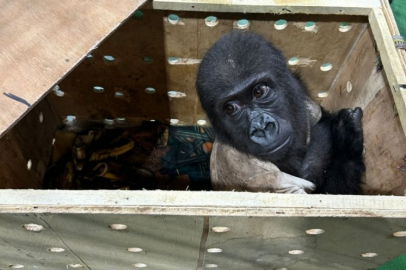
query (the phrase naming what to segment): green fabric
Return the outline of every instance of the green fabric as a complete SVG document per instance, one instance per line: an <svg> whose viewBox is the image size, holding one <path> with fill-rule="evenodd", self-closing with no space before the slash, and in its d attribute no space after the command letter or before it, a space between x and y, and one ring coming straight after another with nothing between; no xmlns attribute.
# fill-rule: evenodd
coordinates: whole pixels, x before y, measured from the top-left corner
<svg viewBox="0 0 406 270"><path fill-rule="evenodd" d="M393 0L391 4L391 7L397 24L401 35L402 35L405 40L406 38L406 0Z"/></svg>
<svg viewBox="0 0 406 270"><path fill-rule="evenodd" d="M405 270L406 268L406 253L405 253L390 261L375 269L376 270Z"/></svg>

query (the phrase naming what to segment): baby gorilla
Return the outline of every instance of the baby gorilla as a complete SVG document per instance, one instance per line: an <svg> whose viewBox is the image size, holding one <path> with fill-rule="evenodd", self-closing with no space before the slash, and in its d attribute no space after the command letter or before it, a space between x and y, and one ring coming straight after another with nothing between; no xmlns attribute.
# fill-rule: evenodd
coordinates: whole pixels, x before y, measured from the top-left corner
<svg viewBox="0 0 406 270"><path fill-rule="evenodd" d="M196 86L201 103L209 118L219 141L260 159L274 163L280 170L313 182L317 186L316 193L340 194L358 194L360 190L360 182L365 169L362 156L363 148L362 109L344 109L332 114L322 110L322 117L314 126L310 126L310 118L306 102L309 98L303 85L289 70L281 53L261 36L247 32L233 31L224 36L208 50L199 67Z"/></svg>

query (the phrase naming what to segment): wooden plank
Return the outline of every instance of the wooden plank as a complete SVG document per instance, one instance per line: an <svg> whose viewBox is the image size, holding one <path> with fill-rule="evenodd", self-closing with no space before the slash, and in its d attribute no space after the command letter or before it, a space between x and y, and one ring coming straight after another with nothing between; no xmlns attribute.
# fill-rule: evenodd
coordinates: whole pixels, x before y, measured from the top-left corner
<svg viewBox="0 0 406 270"><path fill-rule="evenodd" d="M375 61L377 54L375 51L374 41L372 33L370 29L366 28L355 42L339 71L328 92L328 96L320 104L329 111L336 111L342 108L351 108L359 105L363 110L369 102L361 97L363 92L372 93L372 97L383 87L384 83L373 84L371 85L366 82L374 77L374 82L383 81L383 77L382 73L378 71L375 65Z"/></svg>
<svg viewBox="0 0 406 270"><path fill-rule="evenodd" d="M300 270L304 269L323 270L351 269L355 270L364 269L374 269L386 261L404 253L404 239L393 237L393 232L405 230L404 219L360 218L328 218L276 217L269 218L253 217L211 217L210 222L210 228L206 248L222 248L222 253L207 253L205 263L210 264L217 264L219 269L279 269ZM214 233L213 228L218 226L227 227L230 231L223 233ZM324 230L322 234L314 235L307 234L306 231L312 229ZM292 250L301 250L303 254L296 255L288 253ZM376 253L376 257L361 257L365 253Z"/></svg>
<svg viewBox="0 0 406 270"><path fill-rule="evenodd" d="M169 117L169 108L166 65L163 17L166 12L147 9L142 9L143 17L132 16L97 48L92 53L92 58L86 59L65 78L59 85L60 89L66 93L61 97L51 94L50 99L57 114L63 119L67 115L74 115L79 119L93 119L98 120L120 118L125 118L130 122L138 122L153 119L165 122ZM94 86L104 87L104 93L96 93L92 90ZM148 87L152 87L156 90L156 94L149 94L144 91ZM104 60L105 55L113 56L115 60L111 63ZM120 92L125 95L119 99L115 97L115 92ZM144 62L143 57L150 57L152 62Z"/></svg>
<svg viewBox="0 0 406 270"><path fill-rule="evenodd" d="M75 264L80 269L134 269L134 264L143 263L150 269L164 270L171 269L208 269L210 265L217 264L219 269L279 269L283 267L294 270L301 269L346 269L351 270L372 269L404 252L404 239L392 236L394 232L405 231L404 219L386 218L349 218L267 217L209 217L187 216L165 216L98 214L1 214L0 241L0 251L2 255L0 265L1 269L7 269L12 265L22 265L26 269L72 269L71 264ZM42 226L44 230L36 232L27 231L21 226L25 224L34 224ZM112 224L122 224L127 226L126 230L116 231L108 228ZM311 229L323 230L321 234L313 235L306 233ZM296 255L288 254L292 250L301 250L304 254ZM376 253L375 257L362 257L362 253ZM221 233L215 231L220 226L229 230ZM222 249L219 253L207 252L212 248ZM140 252L128 252L127 248L138 248ZM59 252L51 252L49 248L60 248Z"/></svg>
<svg viewBox="0 0 406 270"><path fill-rule="evenodd" d="M381 6L379 0L347 0L343 1L317 0L310 0L306 1L294 0L287 1L279 0L257 0L253 1L249 0L153 0L154 9L175 10L223 12L263 13L286 14L295 13L318 14L335 14L358 15L368 15L371 8L377 8Z"/></svg>
<svg viewBox="0 0 406 270"><path fill-rule="evenodd" d="M178 191L106 191L102 190L94 191L31 190L0 190L0 213L104 213L127 214L178 215L211 216L313 216L336 217L406 217L406 196L373 196L327 195L300 195L240 192L200 192Z"/></svg>
<svg viewBox="0 0 406 270"><path fill-rule="evenodd" d="M97 2L76 0L63 3L54 0L38 1L21 0L17 1L0 0L2 8L0 12L0 47L3 48L0 53L1 58L0 67L0 87L2 94L0 98L0 107L2 111L0 115L0 136L13 125L36 104L49 89L69 72L90 50L94 48L111 32L117 27L137 8L145 1L124 0L116 3L106 0L101 0Z"/></svg>
<svg viewBox="0 0 406 270"><path fill-rule="evenodd" d="M362 186L363 193L371 195L376 194L386 194L401 195L405 194L406 184L406 176L403 170L406 164L404 160L406 152L406 139L403 132L398 113L395 108L395 104L389 86L385 86L379 90L364 111L363 125L364 129L364 142L366 154L365 156L366 174L366 185Z"/></svg>
<svg viewBox="0 0 406 270"><path fill-rule="evenodd" d="M203 226L203 217L120 215L72 215L26 214L24 215L0 215L2 225L0 229L0 251L2 255L0 262L0 269L7 269L13 264L23 265L25 269L42 269L49 270L74 268L71 264L81 265L80 269L137 269L134 264L141 263L146 264L147 269L158 269L185 270L196 269ZM22 226L30 223L41 225L44 229L38 232L25 231ZM112 224L126 224L127 229L120 231L113 230L108 227ZM63 252L51 252L47 249L55 247L64 248ZM142 248L141 252L128 252L127 248Z"/></svg>
<svg viewBox="0 0 406 270"><path fill-rule="evenodd" d="M58 126L58 122L47 99L43 99L26 115L4 136L0 138L0 166L0 188L40 188L42 185L42 180L46 169L50 161L54 133ZM26 168L29 161L31 164L31 169Z"/></svg>
<svg viewBox="0 0 406 270"><path fill-rule="evenodd" d="M397 51L395 47L384 15L382 9L373 9L369 16L370 25L373 32L385 71L394 99L397 108L404 133L406 133L406 75L404 71Z"/></svg>
<svg viewBox="0 0 406 270"><path fill-rule="evenodd" d="M218 17L218 25L211 27L206 26L204 19L210 14L194 12L180 12L176 13L180 18L180 23L176 25L170 24L167 19L167 12L143 9L144 16L140 18L131 18L92 53L93 58L84 61L58 85L65 93L64 97L50 96L54 109L61 118L74 114L77 118L88 118L102 121L105 118L124 117L130 121L136 122L152 119L168 122L170 118L180 119L180 124L193 125L200 119L207 119L201 107L195 91L195 82L198 64L168 64L168 57L174 57L199 61L210 47L224 34L232 30L234 21L242 18L241 14L210 13ZM314 65L300 68L292 67L300 72L312 96L317 99L317 94L329 88L351 47L365 26L365 18L345 16L299 15L245 14L244 18L251 20L250 30L261 34L282 50L287 59L294 56L309 58L315 61ZM309 20L317 21L318 33L305 32L297 25L302 24ZM273 28L274 21L285 18L289 24L285 30L279 31ZM352 24L352 28L349 32L341 33L338 28L342 20ZM168 98L167 91L178 91L187 95L182 98ZM331 62L334 68L328 72L320 71L320 65L325 62ZM94 85L104 86L104 92L99 94L92 91ZM103 61L103 55L111 55L115 57L114 63ZM150 55L154 61L149 64L142 62L142 56ZM156 94L149 95L143 90L147 87L155 87ZM115 91L125 92L125 97L120 99L114 98ZM333 32L337 34L329 38L324 38ZM296 43L308 45L297 47Z"/></svg>

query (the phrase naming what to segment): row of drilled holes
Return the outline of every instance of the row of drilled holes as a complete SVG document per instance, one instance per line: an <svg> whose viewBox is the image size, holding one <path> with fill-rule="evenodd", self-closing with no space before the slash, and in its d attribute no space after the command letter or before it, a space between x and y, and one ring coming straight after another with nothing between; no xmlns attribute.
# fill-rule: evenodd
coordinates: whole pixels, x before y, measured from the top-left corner
<svg viewBox="0 0 406 270"><path fill-rule="evenodd" d="M43 225L33 224L24 224L23 227L28 231L36 232L40 232L44 230ZM220 226L211 227L211 231L215 233L226 233L230 231L230 227ZM113 230L120 231L126 230L128 228L127 225L121 224L112 224L108 227ZM316 228L318 229L312 229L306 230L306 234L313 235L319 235L324 233L326 231ZM127 252L137 253L142 252L144 249L137 247L131 247L127 248ZM377 253L368 252L360 255L362 257L367 258L379 256ZM290 250L287 254L294 255L299 255L304 254L304 250ZM208 248L207 251L209 253L220 253L224 250L215 247L213 248ZM400 231L393 233L393 237L406 237L406 231ZM53 252L64 252L66 249L54 247L47 250ZM134 267L139 268L146 268L147 264L140 262L133 264ZM205 268L216 268L219 266L217 264L212 263L208 264L205 264ZM66 267L76 268L85 267L81 264L70 264ZM25 266L18 264L13 264L8 266L11 268L22 268ZM281 268L280 270L284 269L287 270L287 268Z"/></svg>

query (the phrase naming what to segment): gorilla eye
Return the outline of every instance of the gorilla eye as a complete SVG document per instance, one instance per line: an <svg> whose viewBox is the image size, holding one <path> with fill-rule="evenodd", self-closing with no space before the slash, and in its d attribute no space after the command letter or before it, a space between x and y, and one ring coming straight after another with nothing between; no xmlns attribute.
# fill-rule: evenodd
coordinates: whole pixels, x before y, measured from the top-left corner
<svg viewBox="0 0 406 270"><path fill-rule="evenodd" d="M268 86L263 84L260 84L256 86L253 89L253 96L258 99L259 98L260 98L264 95L269 91L269 87Z"/></svg>
<svg viewBox="0 0 406 270"><path fill-rule="evenodd" d="M229 103L225 105L225 110L228 115L232 115L237 110L236 105L232 103Z"/></svg>

